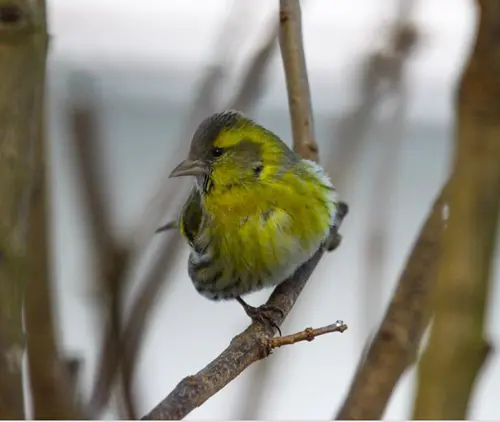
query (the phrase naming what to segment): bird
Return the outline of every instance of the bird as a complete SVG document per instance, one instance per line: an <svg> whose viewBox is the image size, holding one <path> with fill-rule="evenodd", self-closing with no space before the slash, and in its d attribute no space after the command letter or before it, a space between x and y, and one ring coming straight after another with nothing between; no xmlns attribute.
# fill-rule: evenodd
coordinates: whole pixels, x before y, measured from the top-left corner
<svg viewBox="0 0 500 422"><path fill-rule="evenodd" d="M172 170L169 178L194 176L194 184L175 225L191 248L187 268L189 277L198 293L213 301L236 300L254 322L271 325L281 332L271 315L275 313L284 314L281 309L268 305L256 307L250 305L241 297L264 288L278 285L289 277L331 239L330 234L337 229L348 208L346 203L339 200L337 192L323 168L315 162L302 158L293 151L275 134L237 110L226 110L210 115L201 122L193 134L187 158ZM157 233L172 228L172 223L158 228Z"/></svg>

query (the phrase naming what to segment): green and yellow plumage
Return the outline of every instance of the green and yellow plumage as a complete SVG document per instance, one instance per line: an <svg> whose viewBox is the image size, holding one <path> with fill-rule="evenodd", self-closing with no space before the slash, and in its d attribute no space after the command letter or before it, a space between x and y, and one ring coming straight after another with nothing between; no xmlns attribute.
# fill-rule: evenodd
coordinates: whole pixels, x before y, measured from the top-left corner
<svg viewBox="0 0 500 422"><path fill-rule="evenodd" d="M172 172L172 176L195 175L195 184L185 205L179 223L181 232L192 248L188 265L189 275L199 293L213 300L236 298L266 286L278 284L294 273L297 268L311 257L326 240L336 220L338 203L335 190L319 165L302 159L287 147L276 135L237 112L227 111L212 115L202 122L194 135L188 158Z"/></svg>

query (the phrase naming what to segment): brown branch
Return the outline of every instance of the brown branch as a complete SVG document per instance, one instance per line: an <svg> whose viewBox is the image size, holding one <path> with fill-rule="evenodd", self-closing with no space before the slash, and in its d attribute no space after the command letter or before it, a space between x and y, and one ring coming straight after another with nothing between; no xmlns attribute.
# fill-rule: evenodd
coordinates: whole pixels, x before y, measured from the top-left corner
<svg viewBox="0 0 500 422"><path fill-rule="evenodd" d="M490 289L491 276L500 207L500 99L500 3L487 0L478 0L480 18L475 47L464 72L459 90L457 109L458 113L454 167L455 176L452 180L450 191L450 211L449 226L444 235L442 255L437 272L437 282L434 299L435 316L428 346L422 358L419 370L419 382L413 415L414 419L466 419L472 391L489 350L489 345L485 338L485 321L486 305Z"/></svg>
<svg viewBox="0 0 500 422"><path fill-rule="evenodd" d="M35 40L37 48L33 53L36 64L32 64L37 71L35 92L33 96L33 115L30 124L34 138L34 145L32 159L32 188L30 198L28 240L28 253L30 264L29 276L25 296L25 316L27 335L29 374L34 419L74 419L81 418L71 391L69 374L59 355L55 329L59 327L54 322L52 296L53 288L50 269L50 246L48 224L49 199L47 185L47 166L49 161L47 157L47 143L44 136L44 100L45 68L47 52L48 36L46 28L46 8L45 1L39 1L32 11L37 30Z"/></svg>
<svg viewBox="0 0 500 422"><path fill-rule="evenodd" d="M234 338L226 349L214 360L195 375L187 377L180 382L173 391L142 419L182 419L194 409L200 406L234 379L244 370L253 363L269 355L269 340L275 333L275 328L253 323L242 333ZM283 310L283 315L275 320L277 326L281 325L284 319L289 313L324 252L324 248L320 248L313 257L299 268L293 276L276 287L266 304ZM284 1L281 6L286 6L285 20L281 14L280 24L293 27L280 31L281 50L296 49L303 49L301 36L295 37L291 36L291 32L296 31L301 35L300 20L300 9L297 2ZM307 139L311 140L312 118L309 117L310 107L306 110L302 109L297 110L293 104L292 120L298 119L302 122L306 122L305 126L294 124L295 129L300 128L300 133L308 133ZM286 73L298 72L307 81L304 60L299 65L289 58L298 56L285 51L283 55ZM291 82L288 87L292 91L289 95L304 95L304 91L299 91ZM299 153L310 154L311 150L304 149L301 142L296 142L295 146L300 149ZM338 219L337 227L339 227L347 211L347 207L343 207ZM288 76L289 81L305 80L292 76ZM307 104L310 100L300 102ZM287 40L281 39L287 36Z"/></svg>
<svg viewBox="0 0 500 422"><path fill-rule="evenodd" d="M298 342L307 341L313 341L316 337L330 333L337 332L343 333L348 328L346 324L342 321L339 320L334 324L315 329L311 328L307 328L304 330L290 335L271 338L268 340L269 354L272 349L294 344Z"/></svg>
<svg viewBox="0 0 500 422"><path fill-rule="evenodd" d="M25 7L22 1L8 2L0 1L0 97L0 289L0 419L24 419L22 368L22 356L25 346L22 318L22 298L28 275L25 269L28 263L26 234L28 225L28 216L26 211L29 195L32 167L30 156L35 139L31 131L30 123L36 121L32 107L32 97L38 85L35 35L33 27L29 24Z"/></svg>
<svg viewBox="0 0 500 422"><path fill-rule="evenodd" d="M398 282L397 287L383 320L374 339L371 344L364 360L360 362L358 369L347 396L337 416L338 420L380 420L394 388L404 371L414 362L422 336L430 320L430 314L428 306L435 279L435 271L439 256L439 247L445 224L443 220L443 208L445 207L448 190L448 183L440 193L418 237Z"/></svg>
<svg viewBox="0 0 500 422"><path fill-rule="evenodd" d="M281 53L284 66L289 105L292 123L293 145L295 151L304 158L319 162L318 146L315 139L311 99L302 36L300 0L280 0L280 32L279 36Z"/></svg>

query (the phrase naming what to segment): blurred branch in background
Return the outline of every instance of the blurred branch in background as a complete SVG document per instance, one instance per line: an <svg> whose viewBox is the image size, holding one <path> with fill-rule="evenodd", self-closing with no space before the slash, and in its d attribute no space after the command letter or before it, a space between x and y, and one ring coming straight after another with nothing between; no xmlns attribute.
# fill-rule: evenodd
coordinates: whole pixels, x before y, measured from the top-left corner
<svg viewBox="0 0 500 422"><path fill-rule="evenodd" d="M332 149L332 153L326 160L328 169L340 192L348 191L347 185L353 177L352 171L357 167L357 160L364 144L369 141L368 132L372 127L376 116L376 112L388 95L397 96L404 71L405 62L416 45L417 39L417 32L409 21L410 16L415 4L415 0L399 0L396 18L389 33L389 43L384 50L379 49L369 54L362 66L362 71L359 85L358 100L352 109L347 112L333 128L333 142L336 147Z"/></svg>
<svg viewBox="0 0 500 422"><path fill-rule="evenodd" d="M275 327L252 323L244 332L234 338L228 348L196 375L184 378L168 396L163 400L142 419L181 419L223 388L251 364L267 356L269 340L275 333ZM300 5L297 0L280 0L280 43L287 82L290 106L293 123L294 145L296 151L300 151L309 158L317 157L318 149L313 136L312 127L311 104L303 48ZM281 309L284 313L274 321L280 325L295 303L299 295L324 252L321 248L310 260L300 267L294 275L276 288L266 304ZM298 125L297 118L305 127ZM339 225L345 215L341 215Z"/></svg>
<svg viewBox="0 0 500 422"><path fill-rule="evenodd" d="M403 374L416 360L420 342L431 317L429 302L435 280L435 272L439 257L439 252L442 235L446 225L443 210L446 205L449 188L447 184L441 191L432 208L410 254L384 318L365 356L361 360L347 396L337 415L336 420L380 420L397 383Z"/></svg>
<svg viewBox="0 0 500 422"><path fill-rule="evenodd" d="M386 87L379 99L378 107L389 104L390 108L389 114L381 124L382 130L379 134L381 142L377 157L375 173L372 180L372 187L367 208L369 215L366 220L368 223L365 247L365 258L361 275L361 285L362 297L360 301L360 308L362 320L361 325L370 331L381 315L382 297L384 282L384 272L387 261L388 236L390 232L392 217L392 201L397 180L397 165L399 161L399 155L403 141L406 118L407 95L404 78L405 66L417 42L417 33L412 24L407 21L408 17L401 17L392 29L390 43L387 50L374 54L371 72L378 75L378 80L373 82Z"/></svg>
<svg viewBox="0 0 500 422"><path fill-rule="evenodd" d="M500 196L500 3L488 0L477 0L480 16L474 49L463 74L456 105L457 120L454 168L455 173L450 190L450 211L449 226L444 235L441 259L439 263L434 300L435 317L427 349L423 355L419 370L419 382L413 417L417 419L466 419L471 394L489 350L489 345L485 337L485 317L492 270L492 262L498 225Z"/></svg>
<svg viewBox="0 0 500 422"><path fill-rule="evenodd" d="M98 292L102 293L106 307L107 321L104 325L107 339L104 343L109 344L106 365L100 368L100 373L110 370L115 367L122 369L123 358L122 354L124 341L121 335L123 291L128 268L129 252L115 240L112 233L109 207L106 203L106 194L103 190L103 164L99 158L103 156L99 149L97 113L97 94L91 80L80 74L72 76L71 85L72 101L69 112L72 130L72 137L77 158L76 162L83 187L84 200L88 208L89 218L89 231L93 243L94 259L97 271L96 287ZM132 400L126 400L127 414L127 419L134 419L135 412ZM91 412L98 412L95 405L90 408Z"/></svg>
<svg viewBox="0 0 500 422"><path fill-rule="evenodd" d="M49 163L47 143L44 134L44 114L45 69L48 46L48 37L46 23L46 9L45 0L31 4L31 16L35 30L33 34L33 48L30 62L25 62L23 66L32 72L30 110L32 114L25 123L29 127L32 145L25 153L29 156L31 164L28 241L28 259L29 273L25 295L25 322L27 334L27 343L30 393L34 419L73 419L82 417L73 402L74 396L70 378L65 364L60 358L57 345L56 330L60 327L53 317L54 307L52 302L53 290L50 267L49 206L47 167Z"/></svg>
<svg viewBox="0 0 500 422"><path fill-rule="evenodd" d="M381 144L376 153L376 166L370 197L366 208L369 212L365 249L365 257L361 279L361 290L360 311L363 321L361 325L369 332L379 317L384 280L384 270L386 262L387 236L391 219L391 200L396 180L398 157L404 134L406 96L404 78L407 63L418 42L418 34L410 19L416 1L406 0L399 0L395 21L391 26L388 39L382 49L378 49L369 55L362 67L361 79L359 83L359 99L354 108L341 118L335 128L334 139L335 146L329 159L328 167L337 188L345 196L353 189L348 187L355 180L353 171L358 165L362 151L371 143L374 135L380 138ZM381 124L377 124L377 115L390 105L389 113ZM379 133L376 129L379 125L383 129ZM360 332L364 340L365 332Z"/></svg>
<svg viewBox="0 0 500 422"><path fill-rule="evenodd" d="M264 37L254 55L249 59L248 64L243 74L240 88L232 99L228 103L227 109L233 109L248 112L254 108L256 104L256 99L261 98L265 87L265 81L263 76L268 67L270 61L276 50L277 42L279 31L279 26L274 18L270 27L268 34Z"/></svg>

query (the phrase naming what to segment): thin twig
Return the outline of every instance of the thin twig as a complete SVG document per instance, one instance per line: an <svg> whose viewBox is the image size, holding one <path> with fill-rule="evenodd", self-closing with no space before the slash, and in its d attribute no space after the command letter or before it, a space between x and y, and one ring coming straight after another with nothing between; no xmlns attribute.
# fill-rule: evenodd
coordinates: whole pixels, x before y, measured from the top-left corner
<svg viewBox="0 0 500 422"><path fill-rule="evenodd" d="M435 202L419 235L398 282L397 287L383 320L365 358L361 361L347 396L335 419L342 420L380 420L395 386L403 373L415 360L421 339L430 320L429 301L435 279L435 271L439 256L439 247L443 231L446 225L443 216L448 190L448 183L443 189Z"/></svg>
<svg viewBox="0 0 500 422"><path fill-rule="evenodd" d="M280 32L279 37L286 82L292 124L293 146L295 151L304 158L319 162L318 146L315 139L311 97L310 92L302 36L300 0L280 0Z"/></svg>
<svg viewBox="0 0 500 422"><path fill-rule="evenodd" d="M500 208L500 78L500 3L487 0L477 0L480 16L475 46L464 72L458 93L456 139L454 167L455 175L451 182L449 224L443 239L443 248L437 272L437 283L433 300L435 315L427 349L424 353L419 368L419 380L413 419L463 420L468 418L468 410L474 386L490 349L485 332L485 319L488 299L491 289L493 263Z"/></svg>
<svg viewBox="0 0 500 422"><path fill-rule="evenodd" d="M271 338L269 339L268 346L270 350L281 347L287 345L291 345L303 341L313 341L316 337L330 333L337 332L343 333L348 327L343 321L339 320L334 324L315 329L311 328L307 328L304 330L290 335Z"/></svg>

